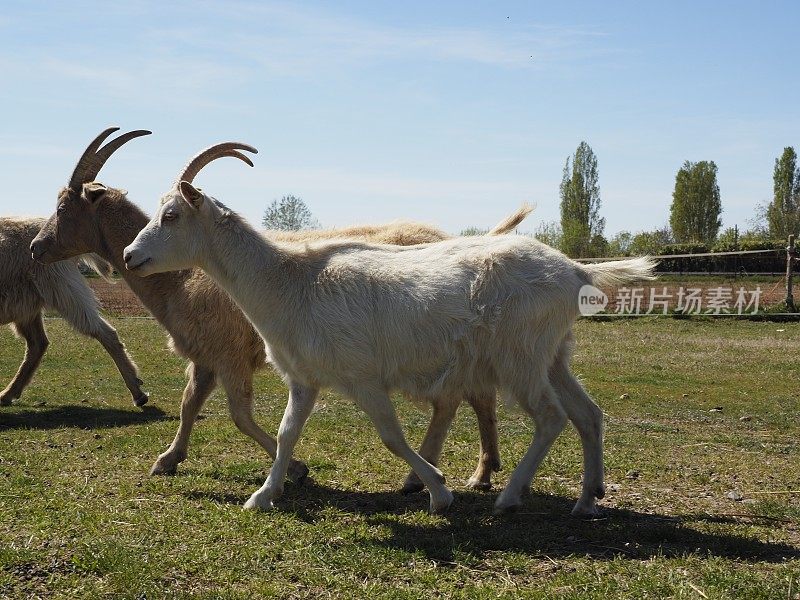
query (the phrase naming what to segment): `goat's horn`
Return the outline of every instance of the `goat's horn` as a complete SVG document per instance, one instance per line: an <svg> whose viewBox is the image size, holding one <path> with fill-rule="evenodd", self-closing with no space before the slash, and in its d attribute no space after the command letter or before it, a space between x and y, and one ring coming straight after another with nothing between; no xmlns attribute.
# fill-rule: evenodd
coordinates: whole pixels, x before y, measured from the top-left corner
<svg viewBox="0 0 800 600"><path fill-rule="evenodd" d="M254 153L258 152L256 148L246 144L234 142L226 142L213 145L194 156L190 161L183 169L175 182L176 185L183 181L192 183L194 179L201 169L217 158L226 157L233 157L238 158L252 167L254 163L246 156L237 150L243 150Z"/></svg>
<svg viewBox="0 0 800 600"><path fill-rule="evenodd" d="M75 190L79 189L82 184L94 180L105 163L116 150L129 141L138 137L153 133L146 130L135 130L118 137L100 149L101 145L110 135L119 130L118 126L107 129L97 136L88 146L77 163L70 180L69 187Z"/></svg>

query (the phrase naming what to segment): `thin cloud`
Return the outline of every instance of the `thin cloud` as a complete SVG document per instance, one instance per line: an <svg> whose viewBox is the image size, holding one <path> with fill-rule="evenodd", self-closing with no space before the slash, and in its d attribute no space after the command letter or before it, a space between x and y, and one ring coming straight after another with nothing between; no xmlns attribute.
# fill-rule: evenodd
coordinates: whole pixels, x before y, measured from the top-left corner
<svg viewBox="0 0 800 600"><path fill-rule="evenodd" d="M89 89L101 92L103 96L139 105L158 105L202 107L231 107L230 103L214 100L215 95L210 92L218 88L229 88L240 85L248 78L247 69L207 60L159 57L140 59L129 57L111 57L105 64L94 61L91 65L78 59L64 59L49 57L42 61L42 74L46 77L85 85Z"/></svg>
<svg viewBox="0 0 800 600"><path fill-rule="evenodd" d="M323 73L328 69L358 68L398 60L472 63L509 69L542 69L549 65L592 58L615 52L599 44L607 36L598 30L547 26L537 24L479 30L470 28L438 27L413 28L390 27L366 21L313 12L292 6L275 4L227 3L224 12L215 13L222 21L235 21L238 27L221 41L210 31L199 27L154 29L148 33L154 39L172 39L201 48L210 49L222 55L231 54L260 65L275 74L297 76ZM202 5L201 10L215 12L214 6ZM248 31L255 22L258 26L257 31Z"/></svg>
<svg viewBox="0 0 800 600"><path fill-rule="evenodd" d="M63 158L73 156L75 152L74 148L70 148L54 144L50 141L42 139L31 140L30 137L12 136L5 136L0 136L0 156L30 158L34 158L41 159L45 157L52 158Z"/></svg>
<svg viewBox="0 0 800 600"><path fill-rule="evenodd" d="M290 167L280 168L265 167L258 178L266 185L273 187L279 181L300 181L309 189L345 194L358 190L359 194L365 194L378 198L388 198L404 200L435 197L442 198L485 196L498 196L511 197L520 201L529 199L531 190L529 186L514 182L500 181L453 179L420 178L406 177L394 174L364 173L331 168Z"/></svg>
<svg viewBox="0 0 800 600"><path fill-rule="evenodd" d="M278 197L284 193L294 193L304 198L325 227L344 225L355 220L363 222L378 222L407 218L411 215L425 215L424 219L455 231L477 222L481 213L485 211L494 212L493 207L504 206L510 211L524 202L551 204L552 188L533 181L513 182L484 179L407 177L397 173L377 173L331 168L266 166L248 174L246 185L241 179L236 184L242 187L237 190L231 189L231 182L219 174L211 174L207 181L209 190L227 187L233 208L255 223L260 218L264 207L264 195ZM549 216L550 210L537 210L537 219ZM343 202L347 203L349 214L343 214L340 208Z"/></svg>
<svg viewBox="0 0 800 600"><path fill-rule="evenodd" d="M33 72L13 58L0 59L0 73L14 81L64 89L78 82L95 92L97 101L108 99L149 107L160 104L172 107L185 104L198 108L235 108L235 90L244 90L253 82L263 82L265 78L315 80L388 63L436 62L474 64L500 69L540 70L566 62L579 61L610 52L601 42L606 36L597 30L536 25L514 25L483 29L447 27L398 27L275 3L194 3L190 19L176 21L172 13L186 8L158 6L148 2L136 2L108 9L115 17L135 21L146 18L141 27L133 27L129 44L106 48L106 53L88 52L85 46L68 40L57 46L32 47L24 54L26 63L36 62L42 67ZM161 23L188 23L164 27Z"/></svg>

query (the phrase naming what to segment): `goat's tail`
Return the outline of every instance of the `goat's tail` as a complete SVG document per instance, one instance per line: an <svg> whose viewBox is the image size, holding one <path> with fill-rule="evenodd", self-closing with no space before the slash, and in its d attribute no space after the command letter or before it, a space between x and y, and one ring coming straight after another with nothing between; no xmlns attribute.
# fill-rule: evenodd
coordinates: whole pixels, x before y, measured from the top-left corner
<svg viewBox="0 0 800 600"><path fill-rule="evenodd" d="M488 233L488 235L502 235L512 232L535 208L525 203L514 213L499 223L492 229Z"/></svg>
<svg viewBox="0 0 800 600"><path fill-rule="evenodd" d="M79 257L78 261L87 267L95 271L100 277L109 282L113 283L112 277L113 273L113 268L110 263L109 263L95 254L87 254Z"/></svg>
<svg viewBox="0 0 800 600"><path fill-rule="evenodd" d="M638 281L655 279L654 270L658 263L651 257L645 256L631 259L585 264L580 265L581 269L591 278L592 284L599 287L633 283Z"/></svg>

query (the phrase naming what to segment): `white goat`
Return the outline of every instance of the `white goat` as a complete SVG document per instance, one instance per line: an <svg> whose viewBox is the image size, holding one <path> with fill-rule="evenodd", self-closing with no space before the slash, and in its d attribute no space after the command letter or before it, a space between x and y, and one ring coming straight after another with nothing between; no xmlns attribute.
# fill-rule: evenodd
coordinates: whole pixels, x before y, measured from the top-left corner
<svg viewBox="0 0 800 600"><path fill-rule="evenodd" d="M271 359L287 380L291 394L278 433L277 457L263 486L248 499L245 508L269 508L282 491L290 457L321 387L330 387L352 398L371 419L388 449L407 461L429 489L431 513L446 511L453 499L440 471L417 454L406 442L389 397L394 389L435 403L456 402L467 393L490 393L497 389L529 414L536 424L536 435L494 506L497 513L518 505L533 475L569 417L580 433L584 450L584 489L572 513L594 515L596 498L604 495L602 451L602 414L567 367L572 345L571 327L578 314L578 299L581 286L651 278L653 263L646 258L583 266L536 240L520 236L459 238L420 246L398 247L343 240L312 244L303 249L266 240L237 215L184 180L179 182L162 200L161 208L123 253L127 268L141 276L199 266L230 294L265 339Z"/></svg>
<svg viewBox="0 0 800 600"><path fill-rule="evenodd" d="M0 324L13 323L14 332L26 340L25 356L14 378L0 394L0 405L8 405L18 398L31 380L49 344L42 318L42 309L56 310L77 331L98 340L115 362L137 406L143 406L149 398L141 389L142 382L138 377L136 366L125 350L114 328L99 315L97 300L78 268L78 260L71 260L49 265L38 264L30 256L29 245L45 222L43 218L0 218ZM105 277L111 274L111 266L90 254L79 259Z"/></svg>

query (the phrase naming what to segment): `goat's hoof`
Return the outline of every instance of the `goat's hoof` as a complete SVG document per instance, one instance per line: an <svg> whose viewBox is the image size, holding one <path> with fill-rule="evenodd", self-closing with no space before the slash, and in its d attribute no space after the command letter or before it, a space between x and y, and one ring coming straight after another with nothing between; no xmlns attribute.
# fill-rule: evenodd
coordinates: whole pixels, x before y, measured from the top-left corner
<svg viewBox="0 0 800 600"><path fill-rule="evenodd" d="M521 503L506 504L500 505L496 502L491 513L495 516L500 516L517 512L521 505Z"/></svg>
<svg viewBox="0 0 800 600"><path fill-rule="evenodd" d="M141 393L138 397L134 398L134 402L135 406L140 407L144 406L149 400L149 396L145 393Z"/></svg>
<svg viewBox="0 0 800 600"><path fill-rule="evenodd" d="M606 488L604 484L600 484L596 489L594 493L595 497L598 499L602 499L605 497L606 493Z"/></svg>
<svg viewBox="0 0 800 600"><path fill-rule="evenodd" d="M274 506L270 499L264 498L257 496L257 494L253 494L245 503L242 507L246 510L257 510L266 511L271 510Z"/></svg>
<svg viewBox="0 0 800 600"><path fill-rule="evenodd" d="M406 479L400 491L401 494L406 495L417 493L423 491L425 486L415 473L411 472Z"/></svg>
<svg viewBox="0 0 800 600"><path fill-rule="evenodd" d="M1 398L0 399L0 406L9 406L12 404L12 400L10 397L6 398L7 397L3 397Z"/></svg>
<svg viewBox="0 0 800 600"><path fill-rule="evenodd" d="M292 461L287 471L287 476L295 485L302 485L309 473L308 467L303 463L299 461Z"/></svg>
<svg viewBox="0 0 800 600"><path fill-rule="evenodd" d="M164 464L157 462L151 467L150 474L151 476L164 475L175 475L177 471L177 463L168 464Z"/></svg>
<svg viewBox="0 0 800 600"><path fill-rule="evenodd" d="M274 486L266 484L260 488L250 496L243 506L244 510L269 510L273 508L273 499L277 498L283 493L284 487L282 483L278 486Z"/></svg>
<svg viewBox="0 0 800 600"><path fill-rule="evenodd" d="M584 503L579 501L571 511L571 516L581 519L590 520L601 518L604 514L602 510L593 503Z"/></svg>
<svg viewBox="0 0 800 600"><path fill-rule="evenodd" d="M139 386L145 385L142 379L138 377L135 380L136 384Z"/></svg>
<svg viewBox="0 0 800 600"><path fill-rule="evenodd" d="M0 394L0 406L9 406L13 403L11 402L19 397L10 392L5 392L7 393Z"/></svg>
<svg viewBox="0 0 800 600"><path fill-rule="evenodd" d="M442 497L435 500L433 496L431 496L430 503L430 514L435 515L441 515L447 512L452 504L454 497L451 491L445 488L446 493Z"/></svg>
<svg viewBox="0 0 800 600"><path fill-rule="evenodd" d="M176 475L178 464L185 460L187 456L186 452L180 452L180 451L173 454L167 453L160 455L150 470L150 476L161 475Z"/></svg>
<svg viewBox="0 0 800 600"><path fill-rule="evenodd" d="M480 491L488 491L491 489L492 485L491 481L485 481L479 478L472 477L467 481L466 486L467 488Z"/></svg>
<svg viewBox="0 0 800 600"><path fill-rule="evenodd" d="M522 505L521 494L515 494L509 493L507 487L498 497L495 503L492 511L494 515L500 515L514 512Z"/></svg>

